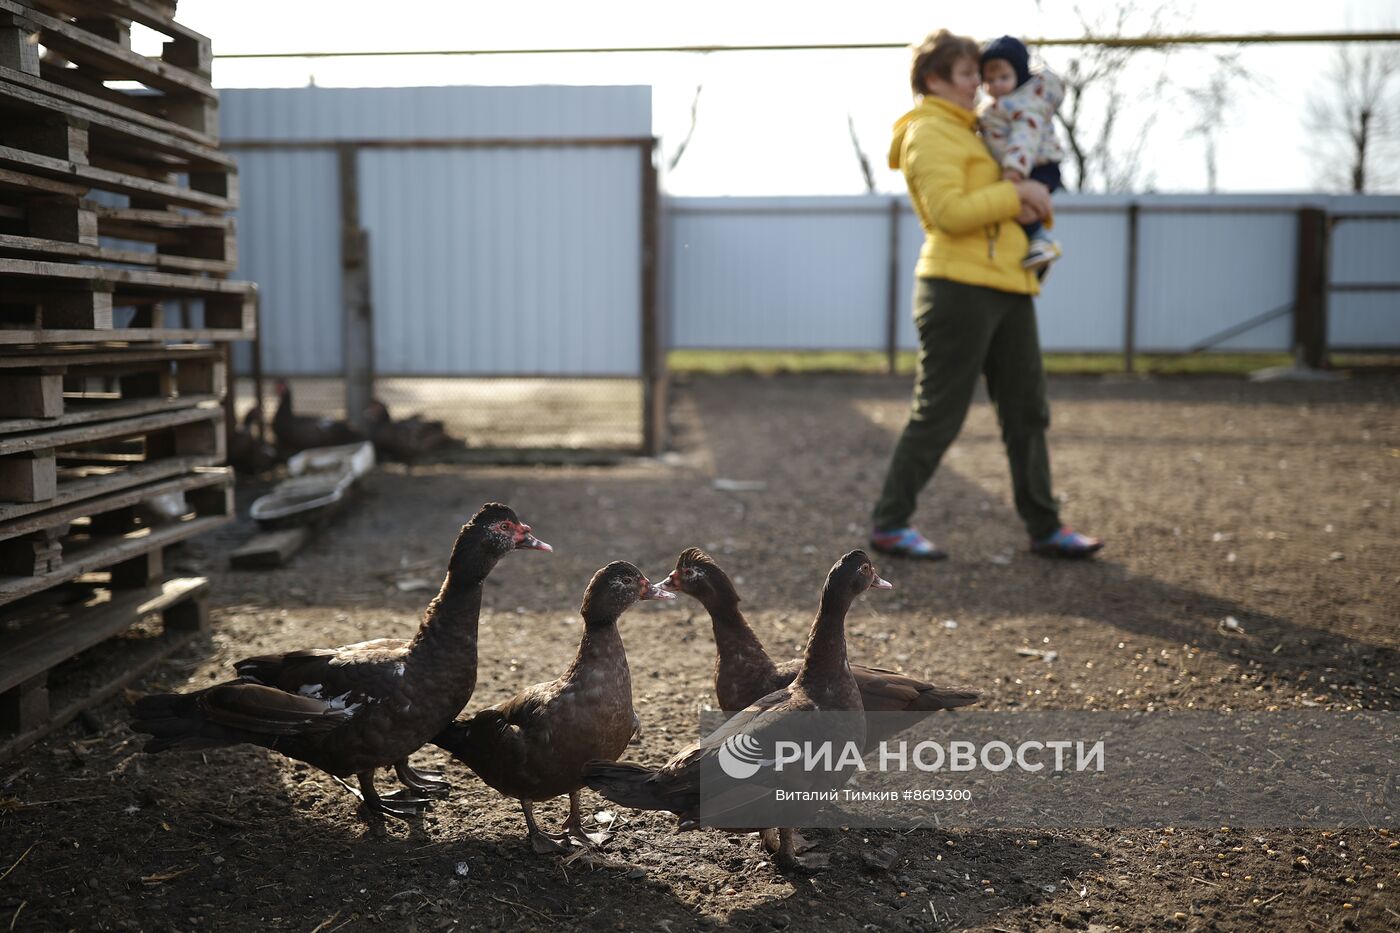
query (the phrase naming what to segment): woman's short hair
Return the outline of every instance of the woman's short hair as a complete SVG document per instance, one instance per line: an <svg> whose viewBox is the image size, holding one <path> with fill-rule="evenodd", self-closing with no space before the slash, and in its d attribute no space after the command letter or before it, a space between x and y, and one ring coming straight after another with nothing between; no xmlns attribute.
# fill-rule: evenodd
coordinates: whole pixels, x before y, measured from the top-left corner
<svg viewBox="0 0 1400 933"><path fill-rule="evenodd" d="M926 78L931 74L950 82L953 67L959 59L967 57L977 62L981 50L975 39L957 35L946 29L941 29L928 35L918 46L914 47L910 75L912 90L916 97L927 93Z"/></svg>

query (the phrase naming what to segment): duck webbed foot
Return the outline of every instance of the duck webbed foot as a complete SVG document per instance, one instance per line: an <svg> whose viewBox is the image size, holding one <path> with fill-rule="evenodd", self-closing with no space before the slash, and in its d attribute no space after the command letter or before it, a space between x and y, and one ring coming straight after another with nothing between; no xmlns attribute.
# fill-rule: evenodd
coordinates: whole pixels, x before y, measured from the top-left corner
<svg viewBox="0 0 1400 933"><path fill-rule="evenodd" d="M775 858L777 866L784 870L794 870L819 871L829 866L829 856L823 853L811 852L800 854L797 840L801 838L795 829L779 828L777 832L778 842ZM766 833L772 831L765 831L764 840L766 846L769 838ZM801 844L805 847L810 847L804 839Z"/></svg>
<svg viewBox="0 0 1400 933"><path fill-rule="evenodd" d="M410 791L400 791L393 794L380 796L373 785L373 770L356 774L361 789L356 790L345 781L337 777L337 781L361 801L364 809L371 814L392 817L405 820L418 817L432 805L430 800L413 796Z"/></svg>
<svg viewBox="0 0 1400 933"><path fill-rule="evenodd" d="M567 834L552 835L541 831L534 818L532 802L522 799L520 802L526 823L528 839L533 851L538 854L553 854L567 852L571 848Z"/></svg>
<svg viewBox="0 0 1400 933"><path fill-rule="evenodd" d="M443 780L440 772L415 770L406 760L394 766L396 774L401 782L419 798L447 798L451 789L451 784Z"/></svg>
<svg viewBox="0 0 1400 933"><path fill-rule="evenodd" d="M589 833L584 830L582 823L579 791L570 792L570 811L564 827L564 832L566 836L588 846L601 846L612 838L612 833L601 831Z"/></svg>

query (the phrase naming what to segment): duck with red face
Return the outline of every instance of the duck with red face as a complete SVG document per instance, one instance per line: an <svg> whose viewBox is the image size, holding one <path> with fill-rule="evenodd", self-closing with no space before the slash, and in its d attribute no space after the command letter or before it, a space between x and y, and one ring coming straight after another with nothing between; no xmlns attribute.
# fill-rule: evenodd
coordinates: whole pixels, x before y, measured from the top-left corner
<svg viewBox="0 0 1400 933"><path fill-rule="evenodd" d="M441 588L426 609L419 630L411 640L385 638L332 648L311 648L245 659L234 664L239 678L188 694L155 694L135 703L133 729L152 735L145 751L247 744L259 745L326 771L363 802L370 813L403 817L420 814L434 797L446 796L450 786L436 773L418 772L407 758L452 721L468 702L476 685L478 620L484 581L499 560L513 550L553 551L508 506L489 502L460 529ZM392 766L407 789L381 798L373 784L375 769ZM358 780L358 791L343 780L353 774Z"/></svg>

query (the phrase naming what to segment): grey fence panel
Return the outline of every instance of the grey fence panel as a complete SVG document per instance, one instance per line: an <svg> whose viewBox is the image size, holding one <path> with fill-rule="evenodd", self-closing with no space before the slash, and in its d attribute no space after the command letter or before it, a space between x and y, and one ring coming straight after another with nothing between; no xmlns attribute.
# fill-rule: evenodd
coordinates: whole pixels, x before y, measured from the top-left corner
<svg viewBox="0 0 1400 933"><path fill-rule="evenodd" d="M649 136L651 131L651 88L644 86L597 87L543 86L512 87L467 86L366 88L227 89L220 93L220 124L225 140L250 139L305 140L465 138L492 139Z"/></svg>
<svg viewBox="0 0 1400 933"><path fill-rule="evenodd" d="M637 146L615 148L377 149L361 153L362 224L369 230L377 371L387 374L547 374L635 376L640 374L641 152Z"/></svg>
<svg viewBox="0 0 1400 933"><path fill-rule="evenodd" d="M1037 299L1038 322L1043 348L1050 351L1117 352L1123 349L1128 271L1128 211L1117 207L1085 207L1066 204L1057 210L1053 234L1064 250L1064 256L1054 264Z"/></svg>
<svg viewBox="0 0 1400 933"><path fill-rule="evenodd" d="M241 198L236 217L239 259L237 277L258 282L261 306L260 335L262 362L267 371L285 374L324 375L341 373L343 353L340 265L340 226L336 153L330 150L237 152Z"/></svg>
<svg viewBox="0 0 1400 933"><path fill-rule="evenodd" d="M900 297L896 309L897 345L902 350L918 350L919 343L917 331L913 321L913 300L914 272L925 236L917 216L908 205L907 198L900 197L899 253L896 289Z"/></svg>
<svg viewBox="0 0 1400 933"><path fill-rule="evenodd" d="M672 251L670 290L672 348L835 349L880 349L884 347L889 223L885 198L710 199L678 198L671 200L669 242Z"/></svg>
<svg viewBox="0 0 1400 933"><path fill-rule="evenodd" d="M1348 291L1346 286L1400 284L1400 218L1393 214L1375 219L1349 213L1334 222L1330 247L1330 282L1334 289L1328 298L1328 342L1335 346L1353 348L1392 348L1400 346L1400 290ZM1339 210L1349 210L1343 205L1354 199L1340 199Z"/></svg>
<svg viewBox="0 0 1400 933"><path fill-rule="evenodd" d="M1291 211L1255 212L1180 212L1145 207L1140 213L1137 348L1142 351L1176 352L1293 301L1296 282L1297 216ZM1292 323L1287 314L1218 344L1219 349L1283 351L1291 347Z"/></svg>

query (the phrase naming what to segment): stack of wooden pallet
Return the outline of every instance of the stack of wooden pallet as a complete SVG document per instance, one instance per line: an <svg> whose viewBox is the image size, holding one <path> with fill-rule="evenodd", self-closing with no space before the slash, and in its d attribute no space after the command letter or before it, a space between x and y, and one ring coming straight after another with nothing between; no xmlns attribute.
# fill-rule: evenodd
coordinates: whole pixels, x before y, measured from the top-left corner
<svg viewBox="0 0 1400 933"><path fill-rule="evenodd" d="M232 210L237 195L235 162L217 148L217 96L210 83L210 40L174 22L174 0L0 0L0 756L28 743L133 677L201 623L206 581L166 579L163 557L166 547L218 526L232 516L232 476L225 462L228 342L254 337L256 293L252 284L227 280L236 262ZM85 649L117 650L109 639L154 614L163 616L170 630L140 660L69 696L51 671ZM167 38L158 58L132 51L131 31L153 30Z"/></svg>

